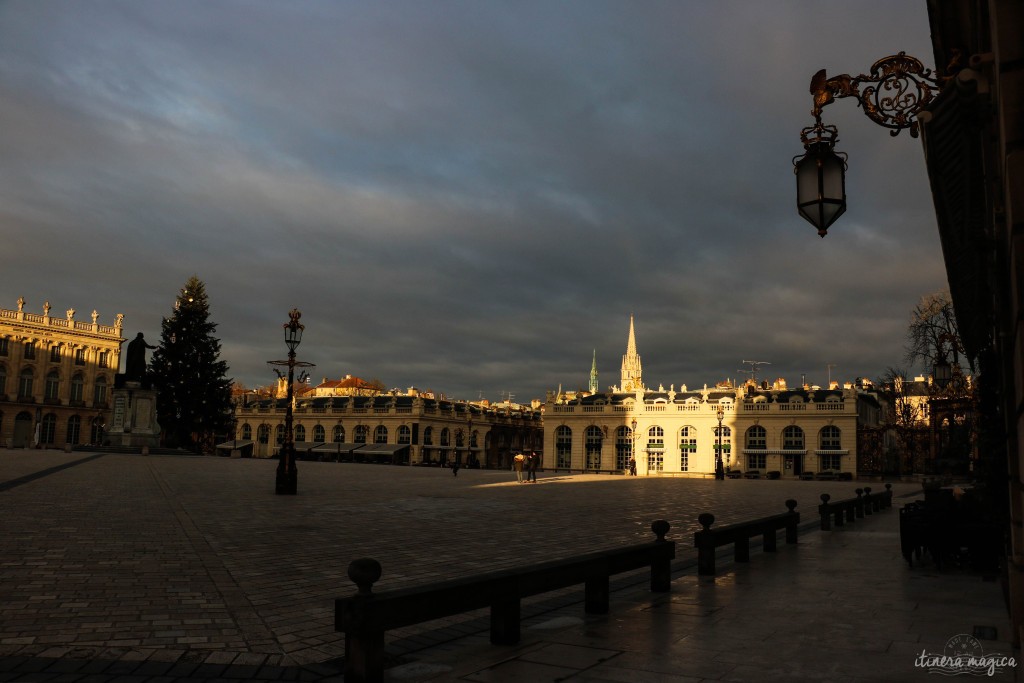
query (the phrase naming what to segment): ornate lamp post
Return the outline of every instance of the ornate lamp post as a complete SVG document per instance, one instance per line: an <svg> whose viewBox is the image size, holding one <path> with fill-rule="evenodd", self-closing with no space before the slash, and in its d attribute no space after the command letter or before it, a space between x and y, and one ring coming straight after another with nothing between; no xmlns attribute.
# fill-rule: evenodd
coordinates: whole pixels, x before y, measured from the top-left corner
<svg viewBox="0 0 1024 683"><path fill-rule="evenodd" d="M725 475L722 454L722 424L724 416L724 411L720 403L717 409L718 430L717 435L716 463L715 476L715 480L725 480Z"/></svg>
<svg viewBox="0 0 1024 683"><path fill-rule="evenodd" d="M288 360L268 361L268 364L288 367L287 385L287 397L284 441L281 448L276 475L275 494L297 494L297 470L294 443L292 406L294 373L295 367L314 367L312 363L295 361L296 355L295 350L300 343L304 326L298 322L301 314L297 308L289 312L290 321L284 325L285 342L289 350Z"/></svg>
<svg viewBox="0 0 1024 683"><path fill-rule="evenodd" d="M833 151L839 133L835 126L822 124L821 110L837 98L855 97L867 116L877 124L890 129L890 135L894 136L907 127L912 137L918 137L918 117L933 98L933 89L938 89L939 83L918 59L901 52L875 61L869 74L852 77L846 73L827 79L825 70L820 70L811 78L810 91L814 98L813 114L815 125L802 129L801 138L806 153L793 159L797 183L797 202L799 213L816 227L820 236L824 237L828 229L846 210L845 177L847 155Z"/></svg>

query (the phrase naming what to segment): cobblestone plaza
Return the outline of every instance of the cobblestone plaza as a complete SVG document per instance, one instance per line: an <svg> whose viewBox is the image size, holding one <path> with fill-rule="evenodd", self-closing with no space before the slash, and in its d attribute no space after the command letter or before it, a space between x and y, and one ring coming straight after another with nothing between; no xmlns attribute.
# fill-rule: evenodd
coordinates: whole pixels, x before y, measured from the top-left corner
<svg viewBox="0 0 1024 683"><path fill-rule="evenodd" d="M384 574L376 589L385 590L651 540L650 522L663 517L673 525L669 538L677 541L677 566L693 560L692 539L698 513L712 511L720 524L784 511L783 500L795 497L806 522L814 522L819 493L846 498L864 483L745 480L727 481L587 475L541 475L537 484L518 484L512 471L461 470L457 477L440 468L300 462L298 496L274 496L275 461L205 457L120 455L16 450L0 452L0 643L1 671L40 671L38 678L0 677L8 680L91 680L120 673L138 680L182 680L214 665L225 679L331 677L330 663L344 655L344 636L333 629L333 598L355 592L346 572L349 561L363 556L380 560ZM894 485L897 496L919 490L909 483ZM405 629L393 638L416 639L416 629ZM895 555L899 540L885 536Z"/></svg>

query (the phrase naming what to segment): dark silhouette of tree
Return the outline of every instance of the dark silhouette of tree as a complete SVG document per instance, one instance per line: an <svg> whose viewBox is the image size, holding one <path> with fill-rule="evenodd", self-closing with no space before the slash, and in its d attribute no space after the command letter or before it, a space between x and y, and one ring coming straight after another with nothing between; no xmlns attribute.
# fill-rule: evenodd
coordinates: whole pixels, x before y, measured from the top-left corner
<svg viewBox="0 0 1024 683"><path fill-rule="evenodd" d="M171 317L163 319L161 341L150 361L150 372L154 389L158 392L157 404L158 416L166 445L202 452L212 452L215 437L228 435L232 422L231 381L226 375L229 367L220 358L220 342L214 335L217 326L209 320L209 305L204 283L193 275L179 292Z"/></svg>
<svg viewBox="0 0 1024 683"><path fill-rule="evenodd" d="M940 359L951 360L947 355L950 351L959 358L962 346L953 306L948 290L923 296L912 312L907 333L906 361L912 365L921 362L929 373L934 364ZM973 358L962 358L968 363L971 374L975 374L975 363Z"/></svg>

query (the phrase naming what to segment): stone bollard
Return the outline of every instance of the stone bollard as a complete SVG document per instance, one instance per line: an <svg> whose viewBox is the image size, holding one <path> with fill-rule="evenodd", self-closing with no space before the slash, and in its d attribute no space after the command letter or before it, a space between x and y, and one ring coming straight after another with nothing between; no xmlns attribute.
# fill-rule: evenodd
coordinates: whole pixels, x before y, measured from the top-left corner
<svg viewBox="0 0 1024 683"><path fill-rule="evenodd" d="M346 631L345 642L345 680L363 683L378 683L383 680L385 639L383 629L371 623L365 608L367 604L373 601L372 587L382 574L382 568L379 562L371 558L361 558L351 562L348 568L348 575L358 588L358 593L351 608L350 618L359 624L356 628Z"/></svg>
<svg viewBox="0 0 1024 683"><path fill-rule="evenodd" d="M829 505L830 495L825 493L819 495L822 502L819 506L820 524L820 530L825 531L831 530L831 513Z"/></svg>

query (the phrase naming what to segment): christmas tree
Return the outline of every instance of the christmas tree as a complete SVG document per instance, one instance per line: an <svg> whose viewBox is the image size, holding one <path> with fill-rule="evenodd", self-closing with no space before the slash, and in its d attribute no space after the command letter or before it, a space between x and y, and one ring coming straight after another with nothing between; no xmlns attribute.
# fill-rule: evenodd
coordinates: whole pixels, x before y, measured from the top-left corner
<svg viewBox="0 0 1024 683"><path fill-rule="evenodd" d="M209 305L204 283L193 275L179 292L171 317L163 319L161 341L150 361L149 370L152 386L158 393L157 402L158 420L163 430L165 445L203 452L212 452L215 437L228 435L232 424L231 380L227 378L228 366L220 358L220 341L214 335L217 326L209 320Z"/></svg>

